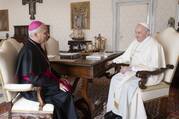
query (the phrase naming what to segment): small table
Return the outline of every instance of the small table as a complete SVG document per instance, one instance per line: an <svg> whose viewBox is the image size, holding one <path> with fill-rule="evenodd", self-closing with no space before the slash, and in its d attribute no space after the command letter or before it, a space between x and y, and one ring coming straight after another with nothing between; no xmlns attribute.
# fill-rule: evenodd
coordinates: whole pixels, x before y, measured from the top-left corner
<svg viewBox="0 0 179 119"><path fill-rule="evenodd" d="M69 48L69 52L75 52L84 51L86 48L87 43L92 43L92 41L78 40L71 40L69 41L68 42Z"/></svg>

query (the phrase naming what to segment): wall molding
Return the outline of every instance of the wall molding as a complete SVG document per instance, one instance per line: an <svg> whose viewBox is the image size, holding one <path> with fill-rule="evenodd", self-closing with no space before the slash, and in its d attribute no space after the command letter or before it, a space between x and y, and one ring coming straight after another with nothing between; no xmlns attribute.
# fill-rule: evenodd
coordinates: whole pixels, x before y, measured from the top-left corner
<svg viewBox="0 0 179 119"><path fill-rule="evenodd" d="M151 34L153 34L155 30L155 14L156 4L156 0L113 0L112 3L113 1L112 5L113 11L113 29L112 34L113 32L112 37L112 47L115 52L117 49L118 42L117 39L117 34L118 36L117 31L120 29L117 29L121 26L120 25L118 22L117 17L119 13L118 12L119 7L117 6L126 5L142 4L147 4L149 5L148 10L148 14L147 23L148 23L150 28Z"/></svg>

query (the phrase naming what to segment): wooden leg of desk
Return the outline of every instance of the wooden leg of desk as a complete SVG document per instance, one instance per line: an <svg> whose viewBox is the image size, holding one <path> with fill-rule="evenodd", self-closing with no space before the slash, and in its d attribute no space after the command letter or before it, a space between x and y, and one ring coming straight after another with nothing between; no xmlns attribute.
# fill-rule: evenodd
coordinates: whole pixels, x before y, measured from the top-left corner
<svg viewBox="0 0 179 119"><path fill-rule="evenodd" d="M94 104L93 104L91 99L88 94L88 79L82 79L82 83L80 92L82 97L85 99L90 107L91 113L94 109Z"/></svg>

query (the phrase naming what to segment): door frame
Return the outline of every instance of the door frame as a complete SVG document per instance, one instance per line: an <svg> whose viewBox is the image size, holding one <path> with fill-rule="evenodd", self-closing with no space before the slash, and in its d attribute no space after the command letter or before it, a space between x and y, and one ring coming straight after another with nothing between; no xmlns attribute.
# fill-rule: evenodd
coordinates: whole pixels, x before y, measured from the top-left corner
<svg viewBox="0 0 179 119"><path fill-rule="evenodd" d="M148 9L147 24L149 24L151 35L153 34L155 30L154 28L155 24L154 26L155 20L154 22L155 18L155 13L154 11L156 7L155 4L156 6L156 0L113 0L112 3L113 1L112 5L113 11L113 30L112 34L113 32L112 37L112 47L113 51L117 51L118 44L120 39L118 41L117 36L119 35L120 37L120 34L118 34L119 32L117 31L121 30L118 28L120 28L120 24L118 19L119 17L117 16L120 16L119 10L121 5L128 5L143 4L147 4L149 5Z"/></svg>

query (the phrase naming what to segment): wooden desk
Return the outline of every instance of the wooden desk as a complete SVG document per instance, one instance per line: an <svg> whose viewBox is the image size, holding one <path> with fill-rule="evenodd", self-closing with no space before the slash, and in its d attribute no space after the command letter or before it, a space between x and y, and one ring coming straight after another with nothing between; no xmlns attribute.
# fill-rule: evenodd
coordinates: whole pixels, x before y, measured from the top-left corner
<svg viewBox="0 0 179 119"><path fill-rule="evenodd" d="M71 60L61 60L59 56L53 57L55 58L50 59L51 64L53 68L61 73L68 74L66 75L72 76L79 77L83 79L82 82L80 93L81 96L85 98L85 99L88 103L90 106L91 112L94 108L94 104L91 101L90 97L88 95L88 81L101 76L105 73L107 69L105 67L106 62L113 59L122 54L122 52L118 52L120 53L115 53L111 54L107 57L100 60L88 60L80 58L81 59Z"/></svg>

